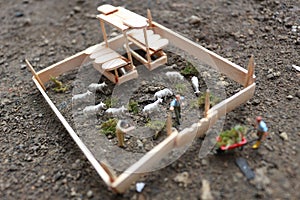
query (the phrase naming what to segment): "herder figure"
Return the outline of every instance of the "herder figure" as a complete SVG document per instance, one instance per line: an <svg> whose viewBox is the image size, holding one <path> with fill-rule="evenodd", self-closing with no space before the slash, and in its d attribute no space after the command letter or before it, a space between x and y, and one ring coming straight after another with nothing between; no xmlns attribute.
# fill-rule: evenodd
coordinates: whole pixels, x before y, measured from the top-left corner
<svg viewBox="0 0 300 200"><path fill-rule="evenodd" d="M268 133L267 134L268 128L265 122L263 121L261 116L257 116L259 117L256 117L256 124L257 122L256 126L258 139L254 145L251 147L254 149L260 148L259 147L261 143L261 141L263 141L266 137Z"/></svg>
<svg viewBox="0 0 300 200"><path fill-rule="evenodd" d="M182 99L183 101L184 97L182 97L178 94L177 94L170 104L170 110L173 111L174 109L175 113L175 118L178 125L182 124L180 123L181 115L181 111Z"/></svg>

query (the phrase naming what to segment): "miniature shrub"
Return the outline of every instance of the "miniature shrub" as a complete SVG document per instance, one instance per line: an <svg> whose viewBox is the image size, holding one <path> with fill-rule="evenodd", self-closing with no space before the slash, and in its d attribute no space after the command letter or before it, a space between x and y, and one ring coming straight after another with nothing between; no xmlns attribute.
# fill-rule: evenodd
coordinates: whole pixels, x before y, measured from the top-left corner
<svg viewBox="0 0 300 200"><path fill-rule="evenodd" d="M214 106L215 105L220 102L219 98L215 96L212 94L210 94L210 107ZM198 98L197 103L200 108L201 107L205 105L206 93L204 93Z"/></svg>
<svg viewBox="0 0 300 200"><path fill-rule="evenodd" d="M225 146L229 146L238 143L242 140L243 135L246 133L247 129L245 126L242 126L238 125L233 128L232 129L221 132L219 136L219 142L218 140L217 145L218 147Z"/></svg>
<svg viewBox="0 0 300 200"><path fill-rule="evenodd" d="M112 98L114 97L110 98L109 100L109 98L104 101L105 105L106 103L107 108L110 108L116 106L118 102L118 99L116 98Z"/></svg>
<svg viewBox="0 0 300 200"><path fill-rule="evenodd" d="M100 132L105 135L112 135L114 136L116 131L116 127L118 120L114 118L110 118L112 119L109 119L101 124L100 128L101 128Z"/></svg>
<svg viewBox="0 0 300 200"><path fill-rule="evenodd" d="M134 113L132 114L137 114L139 112L138 109L138 102L134 101L135 100L130 100L129 104L128 105L128 111Z"/></svg>
<svg viewBox="0 0 300 200"><path fill-rule="evenodd" d="M187 61L186 66L185 68L180 71L181 74L185 76L197 76L199 72L197 70L193 65L192 63Z"/></svg>

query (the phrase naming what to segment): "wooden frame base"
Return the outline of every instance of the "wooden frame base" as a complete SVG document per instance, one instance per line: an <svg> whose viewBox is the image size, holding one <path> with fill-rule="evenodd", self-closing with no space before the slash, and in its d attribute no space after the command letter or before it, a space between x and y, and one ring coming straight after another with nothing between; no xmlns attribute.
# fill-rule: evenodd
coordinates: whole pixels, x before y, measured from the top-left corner
<svg viewBox="0 0 300 200"><path fill-rule="evenodd" d="M125 192L132 182L138 179L139 176L144 173L167 155L172 149L181 147L189 143L196 137L205 137L206 132L218 119L238 106L248 101L253 95L255 90L254 61L250 60L249 65L247 70L229 61L214 53L155 22L151 21L152 26L151 29L158 34L169 40L171 44L180 49L195 57L207 65L215 68L229 78L245 86L242 90L212 107L206 111L206 117L193 124L190 128L187 128L179 132L173 130L166 139L156 146L142 157L138 162L134 164L118 177L115 177L106 164L97 161L93 155L66 120L57 108L44 90L43 85L48 82L51 76L58 76L77 68L86 62L91 61L89 57L93 50L101 45L106 45L115 50L122 47L125 39L123 34L109 40L104 43L98 44L50 66L36 73L33 69L33 81L49 105L75 142L93 166L97 172L107 185L110 188L119 193ZM167 62L166 54L162 53L160 58L149 65L149 69L151 70ZM132 52L135 58L145 64L145 60ZM112 76L103 71L103 74L107 76L111 81L114 81ZM117 82L119 84L128 80L125 76ZM130 76L137 76L136 72L131 72Z"/></svg>

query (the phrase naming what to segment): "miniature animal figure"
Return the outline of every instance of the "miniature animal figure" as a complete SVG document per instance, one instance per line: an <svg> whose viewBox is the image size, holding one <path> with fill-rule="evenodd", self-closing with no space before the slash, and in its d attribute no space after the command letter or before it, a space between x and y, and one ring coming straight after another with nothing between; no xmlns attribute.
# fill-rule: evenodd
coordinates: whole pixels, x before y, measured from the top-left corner
<svg viewBox="0 0 300 200"><path fill-rule="evenodd" d="M87 97L92 95L93 93L91 91L87 90L87 92L81 94L77 94L72 97L72 101L83 100L87 98Z"/></svg>
<svg viewBox="0 0 300 200"><path fill-rule="evenodd" d="M95 83L91 83L88 87L89 90L92 91L96 91L101 90L99 91L103 92L103 88L107 86L108 85L104 82L100 84Z"/></svg>
<svg viewBox="0 0 300 200"><path fill-rule="evenodd" d="M105 111L107 114L117 115L118 114L122 113L128 109L124 107L126 106L122 105L124 106L117 108L110 108Z"/></svg>
<svg viewBox="0 0 300 200"><path fill-rule="evenodd" d="M173 94L173 93L170 89L166 88L165 89L157 91L154 95L154 96L156 99L159 98L167 97L168 96L172 96Z"/></svg>
<svg viewBox="0 0 300 200"><path fill-rule="evenodd" d="M193 87L194 87L195 92L193 93L198 94L200 93L199 88L199 82L197 77L195 76L194 75L191 79Z"/></svg>
<svg viewBox="0 0 300 200"><path fill-rule="evenodd" d="M85 107L83 111L84 114L86 115L93 114L97 112L101 109L106 109L106 104L102 102L98 103L100 104Z"/></svg>
<svg viewBox="0 0 300 200"><path fill-rule="evenodd" d="M166 72L166 76L171 79L178 79L183 80L184 77L178 72L172 71L168 71L170 72Z"/></svg>
<svg viewBox="0 0 300 200"><path fill-rule="evenodd" d="M158 110L158 104L163 102L163 99L159 98L155 101L156 102L147 105L143 108L143 112L145 113L149 113L153 111L154 110Z"/></svg>

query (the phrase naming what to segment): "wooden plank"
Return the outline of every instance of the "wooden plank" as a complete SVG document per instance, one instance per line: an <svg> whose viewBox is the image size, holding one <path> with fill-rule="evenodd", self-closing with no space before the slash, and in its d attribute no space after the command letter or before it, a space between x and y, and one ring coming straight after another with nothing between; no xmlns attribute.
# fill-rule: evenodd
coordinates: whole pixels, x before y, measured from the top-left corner
<svg viewBox="0 0 300 200"><path fill-rule="evenodd" d="M47 102L58 118L69 133L70 135L77 145L81 150L92 165L103 180L109 187L111 184L110 177L95 158L88 148L85 145L72 128L60 112L53 103L41 86L37 80L33 77L33 80L39 90Z"/></svg>
<svg viewBox="0 0 300 200"><path fill-rule="evenodd" d="M116 58L116 59L111 60L107 62L106 62L101 66L103 70L112 70L128 64L125 60L120 58Z"/></svg>
<svg viewBox="0 0 300 200"><path fill-rule="evenodd" d="M116 7L118 8L118 12L113 13L124 20L131 19L143 20L147 21L147 18L144 17L131 11L126 9L122 7Z"/></svg>
<svg viewBox="0 0 300 200"><path fill-rule="evenodd" d="M112 184L112 188L114 188L117 192L122 193L129 187L130 187L130 184L139 178L139 176L151 169L154 166L163 158L174 148L175 144L175 140L177 136L177 131L174 131L174 132L159 144L152 149L152 150L147 153L137 162L130 167L117 178Z"/></svg>
<svg viewBox="0 0 300 200"><path fill-rule="evenodd" d="M97 44L95 45L94 45L88 48L84 51L85 54L89 54L89 55L96 52L102 50L100 49L107 48L103 45L101 44Z"/></svg>
<svg viewBox="0 0 300 200"><path fill-rule="evenodd" d="M194 56L206 64L217 69L222 73L226 75L233 80L243 85L244 85L245 79L247 74L247 70L237 65L209 50L176 33L165 27L155 22L152 22L154 27L153 29L155 33L159 34L162 37L167 39L176 47L185 51L191 55Z"/></svg>
<svg viewBox="0 0 300 200"><path fill-rule="evenodd" d="M169 41L167 39L163 38L164 39L160 39L150 44L150 48L155 51L161 50L163 48L168 45Z"/></svg>
<svg viewBox="0 0 300 200"><path fill-rule="evenodd" d="M102 48L102 49L98 51L93 53L89 56L91 59L95 59L104 55L105 54L113 53L114 51L112 49L108 48Z"/></svg>
<svg viewBox="0 0 300 200"><path fill-rule="evenodd" d="M240 91L232 96L224 100L218 104L212 107L208 112L208 114L210 114L215 111L218 113L218 117L222 116L229 112L243 103L247 102L254 94L256 84L254 83Z"/></svg>
<svg viewBox="0 0 300 200"><path fill-rule="evenodd" d="M107 15L101 14L96 16L101 20L101 19L107 23L121 30L122 31L124 31L128 29L129 27L123 24L123 23L122 19L117 16L116 16L113 14Z"/></svg>
<svg viewBox="0 0 300 200"><path fill-rule="evenodd" d="M109 4L105 4L100 6L97 8L98 11L106 15L110 14L117 11L118 9L118 8Z"/></svg>
<svg viewBox="0 0 300 200"><path fill-rule="evenodd" d="M134 70L136 69L132 70L125 75L121 76L120 78L119 76L119 80L117 84L119 85L127 81L138 77L138 74L136 70Z"/></svg>
<svg viewBox="0 0 300 200"><path fill-rule="evenodd" d="M119 57L121 57L121 55L119 55L119 54L115 52L110 52L112 53L109 53L102 55L101 56L96 58L94 62L97 64L102 64L109 61Z"/></svg>
<svg viewBox="0 0 300 200"><path fill-rule="evenodd" d="M146 20L144 19L137 18L139 19L133 18L129 18L124 20L123 19L123 24L131 28L134 28L138 29L142 28L147 27L148 24Z"/></svg>

